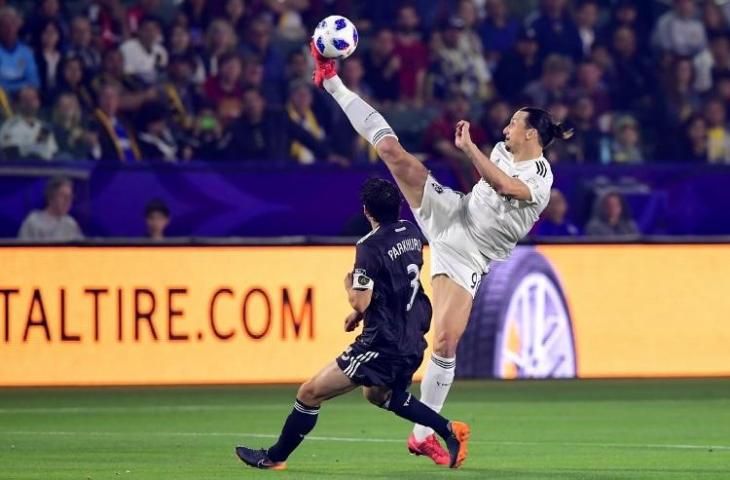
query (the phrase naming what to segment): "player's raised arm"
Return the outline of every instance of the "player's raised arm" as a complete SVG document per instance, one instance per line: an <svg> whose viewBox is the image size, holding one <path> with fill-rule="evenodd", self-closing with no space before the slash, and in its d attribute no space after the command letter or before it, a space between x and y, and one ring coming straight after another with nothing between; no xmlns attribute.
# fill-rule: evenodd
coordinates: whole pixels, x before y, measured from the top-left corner
<svg viewBox="0 0 730 480"><path fill-rule="evenodd" d="M456 124L455 145L467 155L484 180L492 186L496 192L502 195L521 200L531 200L531 192L527 185L517 178L510 177L499 168L481 152L479 148L471 141L469 130L470 123L462 120Z"/></svg>

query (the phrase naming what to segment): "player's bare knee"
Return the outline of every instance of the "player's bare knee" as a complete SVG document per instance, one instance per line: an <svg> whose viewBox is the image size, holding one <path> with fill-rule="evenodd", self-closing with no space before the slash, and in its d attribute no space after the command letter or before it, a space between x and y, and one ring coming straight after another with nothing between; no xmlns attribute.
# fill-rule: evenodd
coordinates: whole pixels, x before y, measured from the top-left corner
<svg viewBox="0 0 730 480"><path fill-rule="evenodd" d="M309 380L301 385L298 391L297 395L297 399L301 402L308 406L314 407L319 405L322 401L318 394L317 389L315 382Z"/></svg>
<svg viewBox="0 0 730 480"><path fill-rule="evenodd" d="M386 402L390 399L391 393L390 389L383 389L377 388L367 387L363 389L363 394L368 401L374 405L383 408Z"/></svg>

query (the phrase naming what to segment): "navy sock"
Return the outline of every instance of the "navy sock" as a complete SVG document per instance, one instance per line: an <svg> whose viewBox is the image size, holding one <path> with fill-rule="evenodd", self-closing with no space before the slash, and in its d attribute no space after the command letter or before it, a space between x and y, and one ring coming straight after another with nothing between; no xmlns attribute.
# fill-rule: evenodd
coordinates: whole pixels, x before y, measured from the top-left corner
<svg viewBox="0 0 730 480"><path fill-rule="evenodd" d="M268 456L270 460L277 462L285 461L294 450L298 447L305 437L314 427L317 421L319 411L319 407L310 407L301 402L297 399L291 412L288 416L278 440L273 446L268 449Z"/></svg>
<svg viewBox="0 0 730 480"><path fill-rule="evenodd" d="M448 427L449 421L413 396L408 392L401 390L392 392L390 400L382 406L391 411L397 415L414 423L430 427L443 438L445 439L451 436L451 432Z"/></svg>

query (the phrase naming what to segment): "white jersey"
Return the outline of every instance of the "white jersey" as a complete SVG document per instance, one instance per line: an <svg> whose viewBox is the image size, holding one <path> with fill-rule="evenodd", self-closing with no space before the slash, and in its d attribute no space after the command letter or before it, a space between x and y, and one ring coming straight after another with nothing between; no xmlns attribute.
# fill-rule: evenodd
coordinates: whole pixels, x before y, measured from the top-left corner
<svg viewBox="0 0 730 480"><path fill-rule="evenodd" d="M491 260L502 260L508 257L518 241L530 231L547 205L553 180L553 175L548 161L542 156L533 160L515 162L512 154L508 152L503 142L499 142L492 151L490 160L509 176L517 178L526 184L531 193L531 200L524 201L508 198L499 194L483 179L478 182L466 198L467 208L465 219L467 229L477 244L481 253Z"/></svg>

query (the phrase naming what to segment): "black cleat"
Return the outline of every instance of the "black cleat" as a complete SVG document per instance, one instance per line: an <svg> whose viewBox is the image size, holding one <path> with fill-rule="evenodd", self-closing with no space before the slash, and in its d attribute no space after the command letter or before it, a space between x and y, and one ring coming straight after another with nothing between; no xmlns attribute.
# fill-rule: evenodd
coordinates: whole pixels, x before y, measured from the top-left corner
<svg viewBox="0 0 730 480"><path fill-rule="evenodd" d="M449 468L460 468L463 463L466 459L468 452L467 446L470 435L470 428L466 423L452 421L449 425L452 435L445 441L450 457Z"/></svg>
<svg viewBox="0 0 730 480"><path fill-rule="evenodd" d="M275 462L269 459L267 450L263 449L254 450L243 446L237 446L235 452L239 459L249 466L261 469L282 470L286 470L286 462Z"/></svg>

